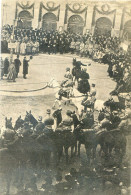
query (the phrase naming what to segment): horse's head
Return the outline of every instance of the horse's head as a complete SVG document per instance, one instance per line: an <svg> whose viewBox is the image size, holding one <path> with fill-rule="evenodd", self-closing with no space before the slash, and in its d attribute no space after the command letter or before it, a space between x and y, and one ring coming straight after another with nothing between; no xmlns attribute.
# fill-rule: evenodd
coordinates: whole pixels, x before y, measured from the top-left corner
<svg viewBox="0 0 131 195"><path fill-rule="evenodd" d="M23 126L24 122L24 121L21 117L20 115L16 121L14 128L16 130L17 130L21 127Z"/></svg>
<svg viewBox="0 0 131 195"><path fill-rule="evenodd" d="M38 123L36 119L35 119L31 112L31 109L28 113L26 110L25 122L29 122L33 125L33 129Z"/></svg>
<svg viewBox="0 0 131 195"><path fill-rule="evenodd" d="M76 58L73 58L73 65L77 64L76 63Z"/></svg>
<svg viewBox="0 0 131 195"><path fill-rule="evenodd" d="M12 117L9 119L8 120L6 116L5 121L5 127L11 129L13 129L12 122Z"/></svg>

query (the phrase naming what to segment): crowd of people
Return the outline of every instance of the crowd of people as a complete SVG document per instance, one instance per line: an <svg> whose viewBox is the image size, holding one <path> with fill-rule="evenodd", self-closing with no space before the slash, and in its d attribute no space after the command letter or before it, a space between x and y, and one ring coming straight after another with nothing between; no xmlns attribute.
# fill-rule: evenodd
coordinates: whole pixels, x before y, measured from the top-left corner
<svg viewBox="0 0 131 195"><path fill-rule="evenodd" d="M12 38L16 46L15 47L14 51L15 53L24 55L27 54L34 54L40 52L51 54L52 53L58 53L58 52L62 54L71 52L72 53L76 53L86 57L91 57L95 60L99 59L101 60L106 51L112 50L115 51L118 49L120 43L120 39L116 37L107 37L103 35L99 36L95 35L95 36L88 32L83 35L72 33L67 32L67 31L62 32L51 30L53 31L44 31L41 29L22 29L14 28L14 31L12 26L7 25L3 28L2 33L2 52L7 52L9 51L8 46L8 42L9 44Z"/></svg>

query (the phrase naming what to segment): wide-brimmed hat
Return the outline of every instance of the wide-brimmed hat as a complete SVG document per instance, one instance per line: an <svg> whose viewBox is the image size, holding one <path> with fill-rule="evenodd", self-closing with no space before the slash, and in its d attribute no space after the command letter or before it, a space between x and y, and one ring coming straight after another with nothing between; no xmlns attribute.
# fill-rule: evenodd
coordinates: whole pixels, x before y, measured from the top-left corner
<svg viewBox="0 0 131 195"><path fill-rule="evenodd" d="M51 110L49 109L47 109L46 113L49 114L51 113Z"/></svg>
<svg viewBox="0 0 131 195"><path fill-rule="evenodd" d="M67 110L66 115L71 116L72 112L73 111Z"/></svg>
<svg viewBox="0 0 131 195"><path fill-rule="evenodd" d="M66 71L70 71L70 68L68 67L67 66Z"/></svg>
<svg viewBox="0 0 131 195"><path fill-rule="evenodd" d="M93 82L92 87L95 87L95 84Z"/></svg>

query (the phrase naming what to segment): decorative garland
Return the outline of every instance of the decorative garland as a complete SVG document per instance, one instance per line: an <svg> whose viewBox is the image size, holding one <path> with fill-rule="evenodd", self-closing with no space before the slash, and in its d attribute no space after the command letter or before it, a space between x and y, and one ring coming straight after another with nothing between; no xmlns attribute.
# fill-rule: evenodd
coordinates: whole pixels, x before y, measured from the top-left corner
<svg viewBox="0 0 131 195"><path fill-rule="evenodd" d="M121 23L120 30L123 30L124 26L124 19L126 13L128 16L131 16L131 9L129 13L128 11L127 13L126 8L123 8L123 11L121 19Z"/></svg>
<svg viewBox="0 0 131 195"><path fill-rule="evenodd" d="M111 11L102 11L98 10L96 6L94 6L93 15L92 22L92 26L96 25L95 24L95 22L96 10L99 14L104 15L109 15L114 13L113 25L112 25L114 29L115 23L116 13L116 9Z"/></svg>
<svg viewBox="0 0 131 195"><path fill-rule="evenodd" d="M83 25L86 25L87 9L87 7L80 11L81 10L74 10L70 8L68 4L66 4L65 17L64 24L67 24L67 20L68 10L72 12L73 13L77 14L81 14L81 13L85 12L85 24Z"/></svg>
<svg viewBox="0 0 131 195"><path fill-rule="evenodd" d="M32 9L33 7L33 12L32 19L34 16L34 3L30 6L28 6L28 3L26 6L22 5L20 5L17 1L16 5L15 18L16 20L18 15L18 11L17 7L19 7L24 10Z"/></svg>
<svg viewBox="0 0 131 195"><path fill-rule="evenodd" d="M67 9L73 13L78 14L80 14L86 11L87 9L87 7L80 11L78 8L78 10L74 10L70 8L68 4L67 3L66 9Z"/></svg>
<svg viewBox="0 0 131 195"><path fill-rule="evenodd" d="M17 2L17 6L23 9L30 9L34 7L34 2L33 4L29 6L28 4L26 5L22 5Z"/></svg>
<svg viewBox="0 0 131 195"><path fill-rule="evenodd" d="M110 11L101 11L96 8L94 9L100 14L104 15L108 15L113 14L116 10L117 9Z"/></svg>
<svg viewBox="0 0 131 195"><path fill-rule="evenodd" d="M48 8L44 6L44 5L41 1L39 11L39 23L41 21L42 15L42 9L44 8L46 11L51 12L58 10L58 14L57 19L59 21L60 7L60 5L59 5L56 7L54 7L54 3L52 7L49 7L49 3L48 2L48 6L47 4Z"/></svg>

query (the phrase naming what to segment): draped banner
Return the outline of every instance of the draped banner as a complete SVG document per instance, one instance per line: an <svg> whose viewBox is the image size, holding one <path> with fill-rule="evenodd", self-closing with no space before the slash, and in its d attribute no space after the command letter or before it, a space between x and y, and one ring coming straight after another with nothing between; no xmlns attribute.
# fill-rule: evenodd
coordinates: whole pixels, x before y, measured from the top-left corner
<svg viewBox="0 0 131 195"><path fill-rule="evenodd" d="M87 7L86 7L82 10L78 9L78 10L71 9L67 3L66 6L65 15L64 24L67 24L68 12L69 11L75 14L81 14L85 12L85 18L84 25L86 25L87 9Z"/></svg>
<svg viewBox="0 0 131 195"><path fill-rule="evenodd" d="M121 23L120 30L123 30L124 26L124 20L125 16L131 17L131 11L129 12L126 11L126 8L123 8L122 18L121 19Z"/></svg>
<svg viewBox="0 0 131 195"><path fill-rule="evenodd" d="M43 3L41 1L40 5L39 10L39 23L42 19L42 9L44 9L48 12L53 12L58 10L57 19L57 21L59 21L60 7L60 5L59 5L55 7L54 8L54 3L52 7L47 6L49 7L45 7Z"/></svg>
<svg viewBox="0 0 131 195"><path fill-rule="evenodd" d="M34 15L34 3L31 5L29 5L28 1L26 5L21 4L17 2L16 5L15 18L16 20L17 18L19 13L18 12L18 8L21 8L23 12L24 11L27 10L25 11L32 9L32 14L31 15L33 19Z"/></svg>
<svg viewBox="0 0 131 195"><path fill-rule="evenodd" d="M94 6L93 15L92 22L92 26L96 25L95 24L95 19L97 11L100 15L106 15L107 16L113 14L114 14L114 17L112 22L113 24L113 29L115 25L116 11L116 9L115 9L111 11L110 12L110 7L106 4L102 6L100 11L96 6Z"/></svg>

